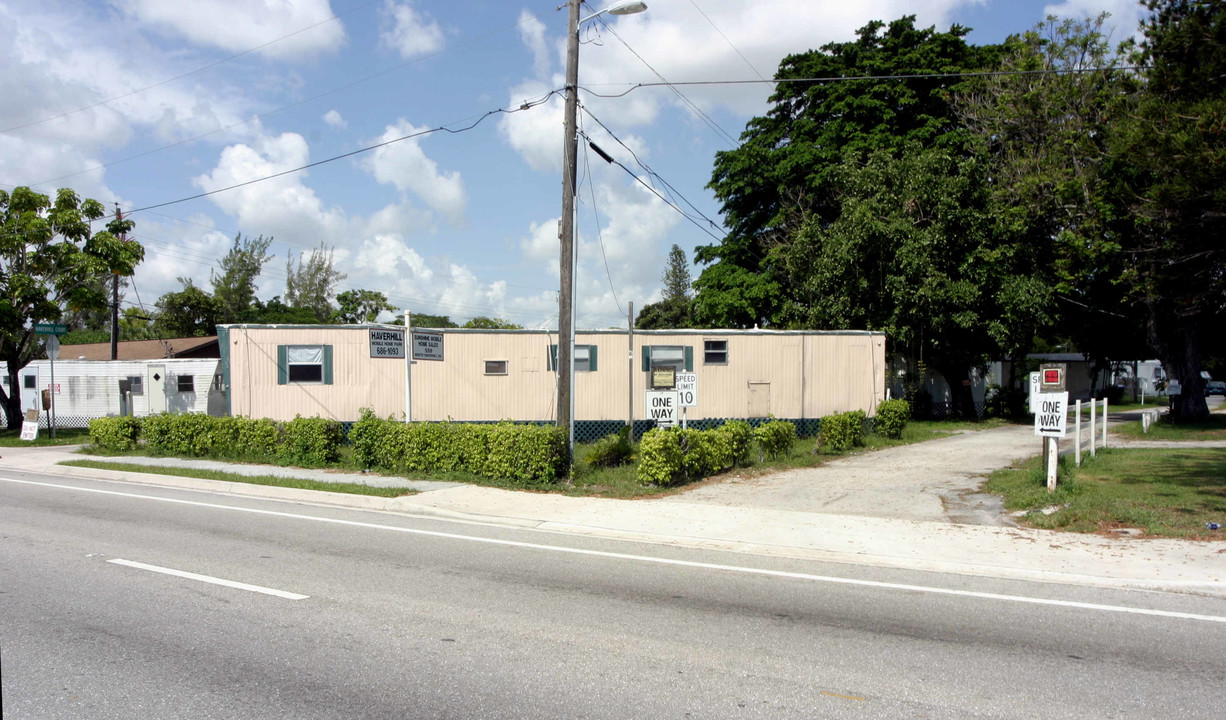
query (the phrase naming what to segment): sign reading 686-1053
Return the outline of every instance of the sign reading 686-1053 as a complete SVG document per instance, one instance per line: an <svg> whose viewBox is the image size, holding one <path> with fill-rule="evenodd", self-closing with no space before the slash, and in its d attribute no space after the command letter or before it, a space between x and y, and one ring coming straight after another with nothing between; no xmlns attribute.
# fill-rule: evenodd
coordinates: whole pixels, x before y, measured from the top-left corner
<svg viewBox="0 0 1226 720"><path fill-rule="evenodd" d="M405 355L404 345L405 331L401 329L371 328L369 332L370 358L398 358L403 359Z"/></svg>

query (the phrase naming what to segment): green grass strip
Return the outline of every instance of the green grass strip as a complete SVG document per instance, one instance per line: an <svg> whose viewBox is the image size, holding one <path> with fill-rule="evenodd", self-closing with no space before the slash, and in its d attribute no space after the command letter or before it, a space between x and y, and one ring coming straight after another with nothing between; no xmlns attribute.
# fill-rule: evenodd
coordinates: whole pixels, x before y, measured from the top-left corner
<svg viewBox="0 0 1226 720"><path fill-rule="evenodd" d="M336 482L329 482L273 476L250 476L209 470L83 460L60 463L69 466L194 478L258 485L380 497L395 497L416 494L416 491L407 488L381 487L370 486L358 483Z"/></svg>
<svg viewBox="0 0 1226 720"><path fill-rule="evenodd" d="M1038 457L992 474L983 490L1003 495L1006 509L1030 511L1021 519L1036 528L1100 534L1118 528L1139 528L1148 536L1208 540L1226 540L1226 532L1207 529L1206 523L1226 524L1226 451L1219 449L1112 449L1100 451L1097 458L1084 460L1082 468L1075 468L1067 456L1061 458L1057 490L1047 493L1045 473ZM1036 511L1043 508L1054 511L1047 515Z"/></svg>

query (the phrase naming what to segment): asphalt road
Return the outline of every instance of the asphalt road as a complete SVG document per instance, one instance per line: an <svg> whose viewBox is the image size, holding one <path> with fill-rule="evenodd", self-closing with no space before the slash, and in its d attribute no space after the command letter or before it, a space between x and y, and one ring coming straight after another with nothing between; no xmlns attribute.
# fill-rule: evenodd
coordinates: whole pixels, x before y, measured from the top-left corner
<svg viewBox="0 0 1226 720"><path fill-rule="evenodd" d="M0 684L5 718L501 718L1220 717L1226 700L1226 604L1216 598L1118 591L828 564L626 542L142 486L6 472L0 475Z"/></svg>

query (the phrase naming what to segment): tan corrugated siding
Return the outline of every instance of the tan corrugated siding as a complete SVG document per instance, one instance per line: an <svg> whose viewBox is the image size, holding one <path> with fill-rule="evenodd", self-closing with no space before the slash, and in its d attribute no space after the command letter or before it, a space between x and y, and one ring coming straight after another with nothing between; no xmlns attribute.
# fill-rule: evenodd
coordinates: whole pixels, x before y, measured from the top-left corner
<svg viewBox="0 0 1226 720"><path fill-rule="evenodd" d="M699 405L688 410L689 419L747 417L751 382L759 393L769 383L769 412L778 418L812 418L852 409L873 413L884 392L885 352L883 336L866 334L712 333L635 333L631 373L625 333L576 333L576 344L597 346L597 372L575 372L576 420L625 420L630 392L636 419L643 419L647 374L642 371L642 349L646 344L693 347L694 370L698 378ZM402 417L404 406L404 361L369 358L369 333L364 329L312 327L252 328L233 326L230 330L232 413L289 420L297 414L355 420L364 406L382 416ZM443 362L420 360L413 365L413 420L552 420L555 416L556 373L548 369L549 348L557 335L543 332L445 332ZM277 385L277 345L332 344L334 385ZM704 363L704 340L727 340L727 364ZM506 361L507 375L485 375L485 361Z"/></svg>
<svg viewBox="0 0 1226 720"><path fill-rule="evenodd" d="M369 333L364 329L314 328L248 328L236 327L231 329L231 414L287 420L299 415L306 417L320 416L343 421L357 420L363 407L369 407L381 416L404 417L404 360L369 358ZM278 345L330 345L333 349L333 384L294 384L278 385L277 349Z"/></svg>

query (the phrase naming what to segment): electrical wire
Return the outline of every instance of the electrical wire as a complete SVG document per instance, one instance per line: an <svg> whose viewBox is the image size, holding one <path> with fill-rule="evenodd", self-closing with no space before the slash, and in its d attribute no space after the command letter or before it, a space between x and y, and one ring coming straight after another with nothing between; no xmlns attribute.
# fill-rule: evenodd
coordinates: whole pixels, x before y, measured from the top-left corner
<svg viewBox="0 0 1226 720"><path fill-rule="evenodd" d="M761 80L766 81L766 79L735 45L731 41L723 32L699 6L694 0L689 0L690 4L695 8L728 45Z"/></svg>
<svg viewBox="0 0 1226 720"><path fill-rule="evenodd" d="M72 173L41 181L37 185L53 183L111 167L190 143L276 115L280 113L350 89L398 71L404 68L481 41L519 26L518 22L512 25L492 31L457 44L413 59L312 96L253 116L245 120L235 122L213 130L138 153Z"/></svg>
<svg viewBox="0 0 1226 720"><path fill-rule="evenodd" d="M600 219L596 203L596 198L594 190L594 183L591 179L589 157L586 144L584 150L584 171L592 204L592 209L595 220L597 236L603 262L612 295L619 314L625 314L619 301L611 274L603 241ZM578 132L583 133L581 124Z"/></svg>
<svg viewBox="0 0 1226 720"><path fill-rule="evenodd" d="M702 119L711 129L731 146L736 147L739 143L703 110L694 103L677 88L675 83L671 83L638 53L610 24L601 17L596 20L612 34L661 81L660 85L669 87L682 101L689 108Z"/></svg>
<svg viewBox="0 0 1226 720"><path fill-rule="evenodd" d="M593 115L586 106L581 106L583 113L597 123L603 130L629 153L640 167L651 176L659 180L670 192L678 197L696 213L702 217L712 228L723 231L723 226L708 217L673 186L662 176L641 160L636 153L604 124L600 119Z"/></svg>
<svg viewBox="0 0 1226 720"><path fill-rule="evenodd" d="M509 109L501 108L486 112L468 126L454 129L444 126L428 128L385 141L293 168L228 186L169 201L149 205L131 210L133 214L202 198L282 177L368 152L410 139L440 132L459 134L472 130L490 116L500 114L510 114L526 110L542 104L559 91L549 91L544 97L536 101L525 102L518 107Z"/></svg>
<svg viewBox="0 0 1226 720"><path fill-rule="evenodd" d="M645 88L683 86L718 86L764 84L811 83L830 83L868 81L959 78L1046 75L1082 74L1098 72L1147 70L1149 66L1116 66L1114 67L1098 67L1057 70L974 71L939 73L901 74L847 76L827 76L821 77L698 81L685 81L675 82L669 81L636 83L630 84L625 91L613 94L595 92L591 87L607 87L611 84L591 86L585 85L579 87L594 97L607 98L618 98L623 97L636 90Z"/></svg>
<svg viewBox="0 0 1226 720"><path fill-rule="evenodd" d="M713 233L675 204L671 202L652 186L619 161L606 154L601 154L610 164L614 164L621 168L637 182L642 185L669 207L673 209L684 217L701 230L717 241L722 241L721 237ZM591 142L591 139L585 134L583 134L584 139Z"/></svg>

